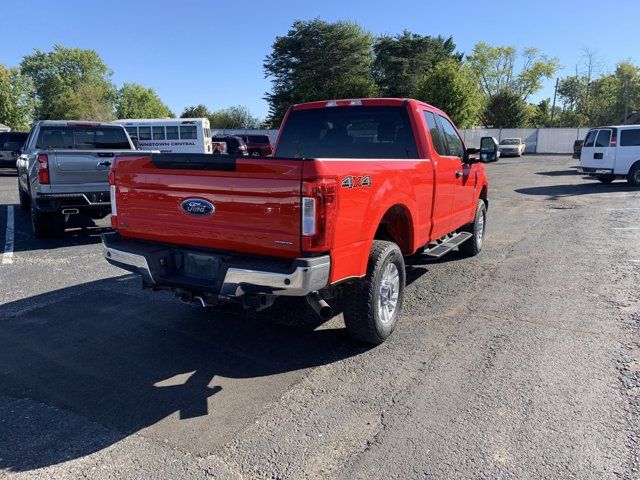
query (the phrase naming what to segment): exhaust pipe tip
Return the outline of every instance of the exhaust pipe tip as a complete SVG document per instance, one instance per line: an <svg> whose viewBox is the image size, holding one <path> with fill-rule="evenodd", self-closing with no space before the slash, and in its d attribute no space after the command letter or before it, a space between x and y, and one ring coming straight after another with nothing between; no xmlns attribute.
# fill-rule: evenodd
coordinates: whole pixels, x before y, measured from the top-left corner
<svg viewBox="0 0 640 480"><path fill-rule="evenodd" d="M333 309L320 295L317 291L315 291L307 295L306 297L308 304L312 307L315 312L321 319L326 321L334 317Z"/></svg>

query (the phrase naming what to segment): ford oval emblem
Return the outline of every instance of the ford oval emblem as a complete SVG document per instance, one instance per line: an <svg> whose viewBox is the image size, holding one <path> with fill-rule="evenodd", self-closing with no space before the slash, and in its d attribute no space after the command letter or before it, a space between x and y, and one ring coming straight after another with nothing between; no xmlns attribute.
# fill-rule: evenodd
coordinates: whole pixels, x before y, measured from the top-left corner
<svg viewBox="0 0 640 480"><path fill-rule="evenodd" d="M210 202L206 200L197 198L191 198L183 201L180 206L181 210L187 214L195 216L207 216L211 215L215 213L215 206Z"/></svg>

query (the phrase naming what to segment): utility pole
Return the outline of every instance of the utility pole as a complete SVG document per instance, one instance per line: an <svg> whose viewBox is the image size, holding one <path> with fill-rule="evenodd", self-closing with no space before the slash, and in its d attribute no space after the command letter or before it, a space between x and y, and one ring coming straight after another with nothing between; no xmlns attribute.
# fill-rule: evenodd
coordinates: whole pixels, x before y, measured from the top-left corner
<svg viewBox="0 0 640 480"><path fill-rule="evenodd" d="M624 117L623 124L627 124L628 111L629 97L630 91L629 93L630 87L630 79L627 78L625 82L625 87L624 108Z"/></svg>
<svg viewBox="0 0 640 480"><path fill-rule="evenodd" d="M555 85L553 103L551 111L551 121L550 128L553 128L553 124L555 111L556 99L558 87L559 79L557 77Z"/></svg>

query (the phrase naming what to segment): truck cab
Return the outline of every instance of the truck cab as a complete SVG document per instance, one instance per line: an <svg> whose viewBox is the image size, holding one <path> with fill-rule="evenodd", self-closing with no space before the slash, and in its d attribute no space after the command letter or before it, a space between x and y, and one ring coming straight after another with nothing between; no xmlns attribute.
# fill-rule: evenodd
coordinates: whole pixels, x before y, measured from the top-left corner
<svg viewBox="0 0 640 480"><path fill-rule="evenodd" d="M102 235L108 262L139 274L148 288L172 290L180 297L209 307L232 300L250 308L264 309L281 297L304 297L320 316L329 317L337 310L343 311L348 332L356 339L373 344L381 343L392 333L401 312L405 282L404 257L418 253L439 257L456 248L466 255L476 255L482 249L488 203L488 180L476 149L467 149L455 125L444 112L421 101L402 99L352 99L308 103L292 106L283 121L273 157L183 155L130 153L116 155L111 175L112 224L117 233Z"/></svg>

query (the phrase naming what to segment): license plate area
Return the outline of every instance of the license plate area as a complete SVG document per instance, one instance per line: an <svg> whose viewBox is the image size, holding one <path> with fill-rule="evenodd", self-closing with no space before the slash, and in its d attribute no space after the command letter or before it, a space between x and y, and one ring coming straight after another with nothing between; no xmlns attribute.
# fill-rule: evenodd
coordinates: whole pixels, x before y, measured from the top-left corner
<svg viewBox="0 0 640 480"><path fill-rule="evenodd" d="M183 271L184 275L201 279L210 280L217 280L220 263L218 259L214 256L190 252L183 255Z"/></svg>

